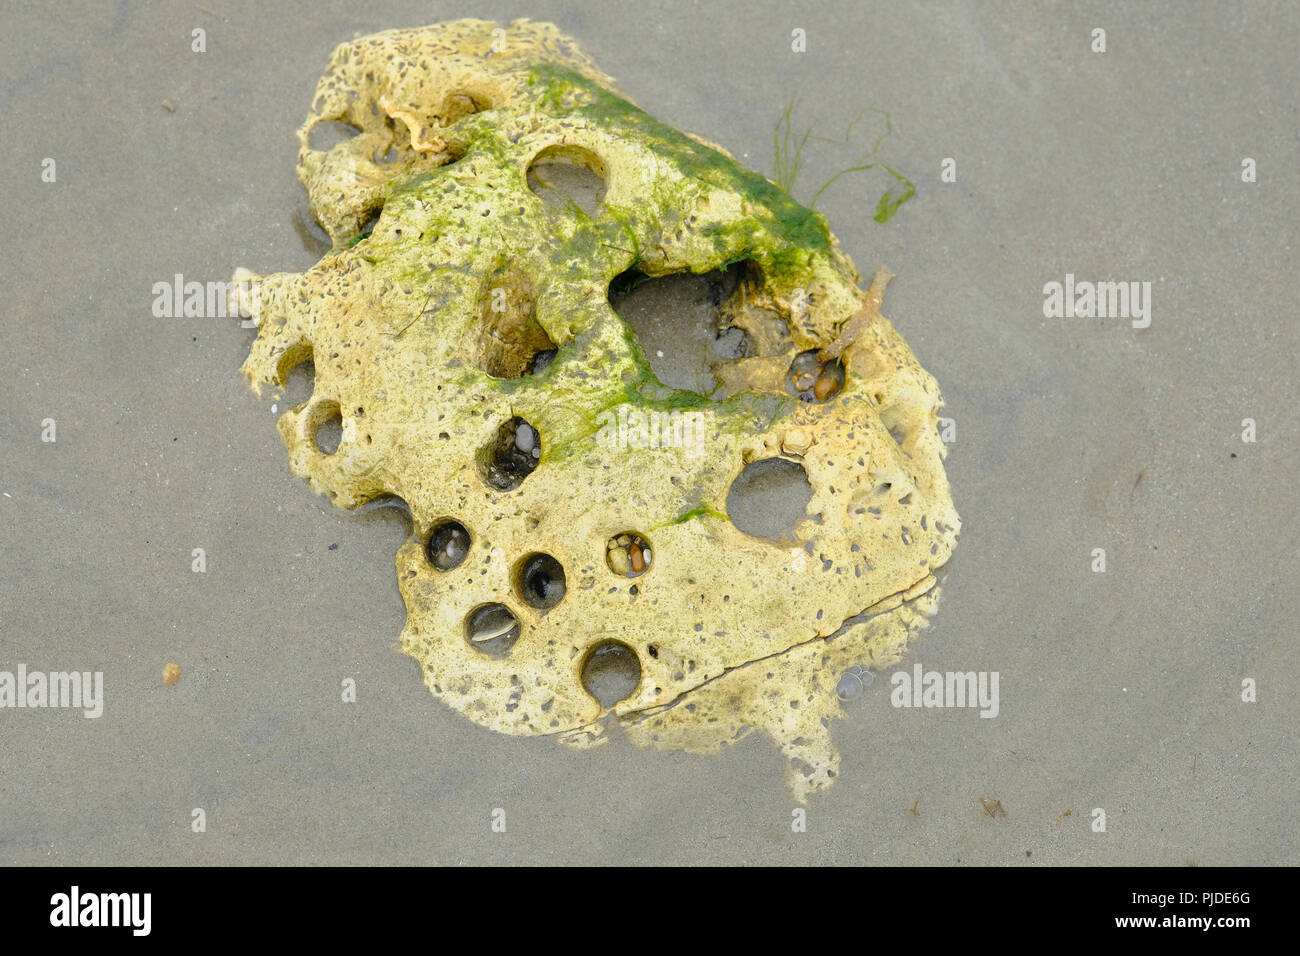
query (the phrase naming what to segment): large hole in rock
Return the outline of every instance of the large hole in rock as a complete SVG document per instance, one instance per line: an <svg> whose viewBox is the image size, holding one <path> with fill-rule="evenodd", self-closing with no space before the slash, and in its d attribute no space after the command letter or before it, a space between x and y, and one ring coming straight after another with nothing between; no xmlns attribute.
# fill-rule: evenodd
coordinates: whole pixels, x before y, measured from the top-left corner
<svg viewBox="0 0 1300 956"><path fill-rule="evenodd" d="M536 468L541 456L541 437L537 430L523 418L516 416L501 424L490 441L479 451L477 463L481 477L488 486L499 491L509 491L518 487L529 474Z"/></svg>
<svg viewBox="0 0 1300 956"><path fill-rule="evenodd" d="M523 559L518 566L515 577L516 591L524 602L535 609L546 611L558 605L566 594L566 577L562 564L549 554L535 553Z"/></svg>
<svg viewBox="0 0 1300 956"><path fill-rule="evenodd" d="M314 391L315 377L315 368L313 358L313 350L310 344L302 344L287 350L280 360L278 370L280 384L283 390L279 403L285 409L297 408L310 400Z"/></svg>
<svg viewBox="0 0 1300 956"><path fill-rule="evenodd" d="M362 130L355 126L341 121L329 120L317 123L308 133L308 145L310 149L318 151L328 151L340 144L360 134Z"/></svg>
<svg viewBox="0 0 1300 956"><path fill-rule="evenodd" d="M382 213L382 205L367 211L359 221L356 232L347 242L348 247L354 246L368 238L372 235L378 224Z"/></svg>
<svg viewBox="0 0 1300 956"><path fill-rule="evenodd" d="M337 451L342 439L342 421L340 409L336 402L327 400L317 404L312 413L314 423L312 431L314 445L319 452L325 455L332 455Z"/></svg>
<svg viewBox="0 0 1300 956"><path fill-rule="evenodd" d="M744 533L783 543L796 541L795 526L805 518L812 491L806 472L802 465L782 458L771 458L754 462L746 466L733 482L729 490L726 504L727 512L733 524Z"/></svg>
<svg viewBox="0 0 1300 956"><path fill-rule="evenodd" d="M684 273L651 278L634 269L620 274L610 284L608 297L611 307L633 330L657 379L668 386L711 396L719 386L711 368L713 363L750 356L752 350L746 332L734 326L723 327L723 303L733 295L751 267L748 262L738 262L727 268L700 274Z"/></svg>
<svg viewBox="0 0 1300 956"><path fill-rule="evenodd" d="M379 526L384 529L391 527L400 530L400 534L395 540L397 544L403 542L411 537L414 531L414 520L408 504L401 496L389 493L384 493L370 499L355 509L353 513L366 523Z"/></svg>
<svg viewBox="0 0 1300 956"><path fill-rule="evenodd" d="M496 657L505 657L521 635L521 628L516 615L504 605L498 602L478 606L467 615L465 623L466 638L475 649L489 656Z"/></svg>
<svg viewBox="0 0 1300 956"><path fill-rule="evenodd" d="M608 708L632 695L640 684L642 673L638 656L630 647L618 641L607 641L595 646L588 654L581 668L580 680L585 690L600 703L603 708Z"/></svg>
<svg viewBox="0 0 1300 956"><path fill-rule="evenodd" d="M550 209L571 211L576 208L592 219L600 215L606 188L607 171L604 162L591 151L575 146L550 146L539 152L530 165L527 174L527 185Z"/></svg>
<svg viewBox="0 0 1300 956"><path fill-rule="evenodd" d="M480 290L478 305L480 331L473 357L477 366L489 375L499 378L515 378L542 370L554 356L557 347L536 319L534 290L531 282L525 274L508 267L501 267L493 272Z"/></svg>
<svg viewBox="0 0 1300 956"><path fill-rule="evenodd" d="M311 218L310 214L304 214L303 209L295 209L291 217L291 223L304 251L310 255L313 261L318 260L333 247L332 241L322 228Z"/></svg>
<svg viewBox="0 0 1300 956"><path fill-rule="evenodd" d="M467 116L492 108L488 97L478 93L463 91L448 93L439 110L440 125L446 127L454 124Z"/></svg>
<svg viewBox="0 0 1300 956"><path fill-rule="evenodd" d="M431 564L439 571L449 571L460 565L467 555L471 544L471 536L463 524L452 519L447 519L436 524L427 542L426 553Z"/></svg>

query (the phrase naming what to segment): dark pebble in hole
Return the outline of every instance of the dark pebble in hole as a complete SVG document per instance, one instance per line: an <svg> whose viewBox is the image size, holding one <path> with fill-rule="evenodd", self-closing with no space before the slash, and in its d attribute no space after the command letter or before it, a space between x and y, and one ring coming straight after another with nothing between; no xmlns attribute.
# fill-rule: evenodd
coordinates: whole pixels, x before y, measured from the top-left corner
<svg viewBox="0 0 1300 956"><path fill-rule="evenodd" d="M581 670L581 682L584 689L596 699L603 708L608 708L632 695L640 684L642 673L638 656L631 648L621 642L607 641L597 645L589 652Z"/></svg>
<svg viewBox="0 0 1300 956"><path fill-rule="evenodd" d="M537 430L523 418L515 416L503 423L491 441L480 454L480 472L485 482L491 487L500 491L514 490L537 467L541 453L541 439Z"/></svg>
<svg viewBox="0 0 1300 956"><path fill-rule="evenodd" d="M463 562L470 548L471 538L466 528L457 521L448 520L436 525L428 540L427 553L430 563L439 571L453 570Z"/></svg>
<svg viewBox="0 0 1300 956"><path fill-rule="evenodd" d="M471 645L477 650L489 656L504 657L518 640L521 630L517 617L510 609L500 603L492 603L477 607L466 616L466 636Z"/></svg>
<svg viewBox="0 0 1300 956"><path fill-rule="evenodd" d="M562 565L550 554L538 553L525 558L521 564L517 580L517 589L522 599L530 606L539 610L548 610L558 605L566 594L566 577Z"/></svg>
<svg viewBox="0 0 1300 956"><path fill-rule="evenodd" d="M557 353L557 349L548 349L537 352L534 356L530 364L529 373L535 375L542 373L545 369L551 365L555 358Z"/></svg>

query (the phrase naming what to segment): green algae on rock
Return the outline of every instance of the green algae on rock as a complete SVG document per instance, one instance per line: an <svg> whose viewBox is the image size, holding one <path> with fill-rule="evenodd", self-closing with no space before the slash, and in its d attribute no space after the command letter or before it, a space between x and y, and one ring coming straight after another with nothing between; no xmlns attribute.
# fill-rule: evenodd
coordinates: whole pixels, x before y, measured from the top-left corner
<svg viewBox="0 0 1300 956"><path fill-rule="evenodd" d="M311 358L317 373L312 397L278 419L292 469L343 509L398 495L410 508L414 534L397 554L398 582L408 613L400 647L420 663L428 690L470 719L506 734L551 736L574 745L599 744L614 719L637 744L712 752L756 729L771 735L789 762L788 780L798 800L830 784L839 761L831 736L839 674L851 665L890 666L938 606L934 572L950 558L959 528L942 465L938 387L879 310L889 273L881 269L866 293L823 218L709 143L660 123L623 97L576 45L548 23L462 21L359 38L335 50L300 135L299 176L334 249L304 274L238 272L242 309L259 327L244 369L256 389L284 386L291 368ZM628 275L702 274L732 266L741 276L718 310L719 326L746 333L747 354L713 363L718 389L709 395L662 385L631 329L610 307L610 285ZM727 516L728 489L747 466L775 457L802 467L812 492L792 543L746 535ZM701 447L667 441L611 443L601 426L620 408L639 422L688 410ZM530 170L542 163L568 164L600 178L597 205L546 202L530 184ZM311 132L321 123L348 123L357 133L326 151L311 148ZM338 447L318 445L316 429L331 419L342 422ZM619 679L594 685L606 663Z"/></svg>

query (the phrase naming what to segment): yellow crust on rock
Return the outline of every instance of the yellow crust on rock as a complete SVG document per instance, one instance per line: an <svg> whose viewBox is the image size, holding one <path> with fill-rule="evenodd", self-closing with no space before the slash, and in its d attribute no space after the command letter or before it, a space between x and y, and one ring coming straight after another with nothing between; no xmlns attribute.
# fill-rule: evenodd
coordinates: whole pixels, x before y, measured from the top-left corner
<svg viewBox="0 0 1300 956"><path fill-rule="evenodd" d="M573 43L549 24L466 21L364 37L336 49L300 138L299 172L316 218L335 240L334 251L304 274L240 275L244 307L260 330L244 368L256 388L283 385L292 366L311 357L317 370L313 396L278 419L293 471L344 509L393 494L410 506L414 535L397 553L398 583L409 614L400 639L437 697L479 724L513 735L551 735L579 746L602 741L612 716L638 744L711 752L757 727L774 738L790 762L789 783L798 800L832 781L838 762L828 725L841 712L836 677L852 663L887 668L938 605L934 573L952 554L959 526L945 477L936 420L940 391L878 308L887 274L867 297L822 219L708 145L656 123L625 100ZM610 280L632 267L650 275L707 271L741 259L752 265L723 312L748 333L759 354L717 367L727 398L712 402L666 389L653 379L634 335L607 303ZM747 463L781 457L803 466L813 493L793 544L745 535L726 516L728 489ZM702 447L611 447L600 439L602 414L621 405L647 410L689 409L702 424ZM597 166L608 184L598 216L548 207L526 185L528 165L543 152ZM483 456L503 424L518 417L535 427L542 443L538 467L510 491L484 483ZM633 693L606 710L582 687L581 670L592 647L612 639L635 651L642 677ZM844 387L826 402L799 402L783 386L794 355L823 348L842 356ZM567 590L558 605L541 612L520 599L520 562L537 552L553 556L565 570ZM467 615L493 601L507 606L520 621L519 637L505 656L490 656L466 636ZM653 563L639 578L618 577L605 561L608 540L633 529L653 547ZM441 572L428 559L428 536L447 518L462 523L472 540L463 564ZM349 122L361 132L324 153L309 147L311 129L325 121ZM337 414L342 438L331 455L316 447L316 427ZM531 355L551 343L559 352L543 374L522 374ZM372 233L357 240L363 223L378 214Z"/></svg>

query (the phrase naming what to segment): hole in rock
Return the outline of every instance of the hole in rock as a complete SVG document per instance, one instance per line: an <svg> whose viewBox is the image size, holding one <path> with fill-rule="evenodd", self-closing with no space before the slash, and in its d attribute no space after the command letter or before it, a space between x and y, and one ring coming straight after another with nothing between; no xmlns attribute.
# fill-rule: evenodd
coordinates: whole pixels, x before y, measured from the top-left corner
<svg viewBox="0 0 1300 956"><path fill-rule="evenodd" d="M332 120L317 123L308 133L308 144L310 149L318 151L328 151L340 144L360 134L362 130L356 126L340 121Z"/></svg>
<svg viewBox="0 0 1300 956"><path fill-rule="evenodd" d="M378 224L382 213L382 207L373 210L362 220L354 237L350 240L349 245L354 245L368 238L372 235Z"/></svg>
<svg viewBox="0 0 1300 956"><path fill-rule="evenodd" d="M527 170L527 185L551 209L572 211L575 206L590 218L597 218L602 212L602 203L606 190L607 171L604 162L592 152L581 147L564 145L547 147L537 154Z"/></svg>
<svg viewBox="0 0 1300 956"><path fill-rule="evenodd" d="M805 518L812 491L806 472L802 465L782 458L771 458L754 462L746 466L732 483L728 493L726 508L732 523L744 533L784 543L795 541L795 526Z"/></svg>
<svg viewBox="0 0 1300 956"><path fill-rule="evenodd" d="M882 423L896 443L901 447L906 443L908 431L904 420L905 414L900 406L891 406L880 409L879 414Z"/></svg>
<svg viewBox="0 0 1300 956"><path fill-rule="evenodd" d="M439 111L439 119L442 126L449 126L470 115L487 110L491 108L490 100L486 97L478 94L462 91L448 93Z"/></svg>
<svg viewBox="0 0 1300 956"><path fill-rule="evenodd" d="M398 543L404 542L412 536L414 529L414 522L408 503L398 494L384 493L366 501L355 509L353 513L362 517L367 523L385 528L392 527L401 531L397 539Z"/></svg>
<svg viewBox="0 0 1300 956"><path fill-rule="evenodd" d="M651 278L636 270L628 270L611 281L607 299L617 315L631 327L656 377L665 385L710 396L719 386L711 368L713 363L750 356L752 350L748 335L741 328L725 324L724 315L733 314L723 308L752 267L748 262L736 262L725 270L713 270L702 274L682 273Z"/></svg>
<svg viewBox="0 0 1300 956"><path fill-rule="evenodd" d="M839 358L826 363L820 361L816 350L808 350L797 355L792 362L786 378L786 388L803 401L820 403L830 400L842 390L845 379L843 364Z"/></svg>
<svg viewBox="0 0 1300 956"><path fill-rule="evenodd" d="M553 362L557 354L557 349L547 349L536 353L528 369L528 374L537 375L545 371Z"/></svg>
<svg viewBox="0 0 1300 956"><path fill-rule="evenodd" d="M466 617L466 638L475 649L489 656L496 657L505 657L521 635L521 629L517 617L508 607L498 603L489 603L475 608Z"/></svg>
<svg viewBox="0 0 1300 956"><path fill-rule="evenodd" d="M322 401L313 412L316 423L313 430L313 439L316 449L323 454L332 455L338 450L342 437L342 421L339 406L333 401Z"/></svg>
<svg viewBox="0 0 1300 956"><path fill-rule="evenodd" d="M608 567L616 574L627 577L637 577L649 570L653 561L653 552L647 539L639 533L628 531L609 539L606 545L606 559Z"/></svg>
<svg viewBox="0 0 1300 956"><path fill-rule="evenodd" d="M471 538L466 528L458 521L447 519L437 524L431 533L427 544L426 553L431 564L439 571L449 571L459 566L467 556L471 543Z"/></svg>
<svg viewBox="0 0 1300 956"><path fill-rule="evenodd" d="M618 641L607 641L593 647L582 664L580 680L585 690L600 703L603 708L608 708L632 695L640 684L642 673L638 656L630 647Z"/></svg>
<svg viewBox="0 0 1300 956"><path fill-rule="evenodd" d="M329 237L314 220L309 213L304 214L303 209L295 209L291 217L291 222L303 250L317 260L331 249L333 244Z"/></svg>
<svg viewBox="0 0 1300 956"><path fill-rule="evenodd" d="M509 267L500 267L490 275L480 290L478 304L479 332L473 359L478 368L490 375L499 378L516 378L545 367L549 362L543 355L554 357L556 345L537 320L533 285L525 274Z"/></svg>
<svg viewBox="0 0 1300 956"><path fill-rule="evenodd" d="M541 439L537 430L523 418L516 416L509 419L500 426L491 440L478 453L478 464L481 477L488 486L499 491L509 491L519 486L528 475L537 467L541 454Z"/></svg>
<svg viewBox="0 0 1300 956"><path fill-rule="evenodd" d="M282 411L299 407L309 401L314 391L315 373L312 349L309 344L287 351L281 360L279 375L283 393L278 403Z"/></svg>
<svg viewBox="0 0 1300 956"><path fill-rule="evenodd" d="M557 606L566 594L566 577L562 565L550 554L536 553L524 558L518 568L515 582L516 590L525 603L536 609L545 611Z"/></svg>

